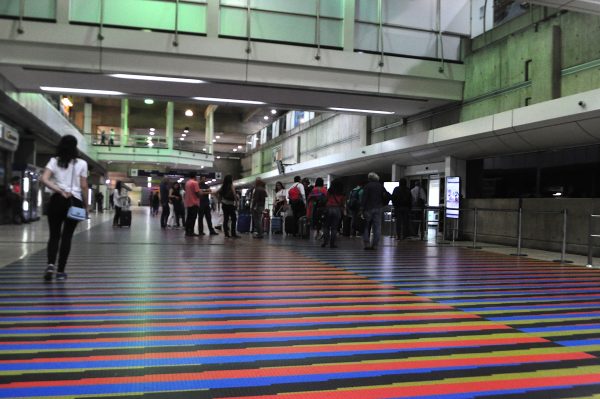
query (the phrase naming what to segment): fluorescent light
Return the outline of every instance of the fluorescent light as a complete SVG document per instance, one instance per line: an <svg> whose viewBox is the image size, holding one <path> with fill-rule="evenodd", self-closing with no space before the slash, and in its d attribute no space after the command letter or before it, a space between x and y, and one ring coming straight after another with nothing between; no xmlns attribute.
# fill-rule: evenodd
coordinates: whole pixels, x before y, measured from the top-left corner
<svg viewBox="0 0 600 399"><path fill-rule="evenodd" d="M201 97L193 97L194 100L212 102L234 103L249 104L253 104L262 105L266 104L265 102L257 101L244 100L234 99L221 98Z"/></svg>
<svg viewBox="0 0 600 399"><path fill-rule="evenodd" d="M213 143L217 142L216 141L216 139L213 139Z"/></svg>
<svg viewBox="0 0 600 399"><path fill-rule="evenodd" d="M144 102L145 104L150 105L154 104L154 100L152 99L148 99L150 98L144 100Z"/></svg>
<svg viewBox="0 0 600 399"><path fill-rule="evenodd" d="M157 76L146 75L124 74L110 74L109 76L122 79L140 80L161 81L165 82L188 83L195 83L193 84L205 83L204 81L196 79L180 78L169 77Z"/></svg>
<svg viewBox="0 0 600 399"><path fill-rule="evenodd" d="M191 109L187 109L185 112L185 116L190 117L192 117L194 114L192 110Z"/></svg>
<svg viewBox="0 0 600 399"><path fill-rule="evenodd" d="M336 111L349 112L373 113L376 114L393 114L396 112L385 111L371 110L357 109L345 108L329 107L328 109Z"/></svg>
<svg viewBox="0 0 600 399"><path fill-rule="evenodd" d="M75 88L53 87L45 86L41 86L40 89L44 91L52 92L71 93L87 94L106 95L123 95L126 93L115 91L103 90L87 89Z"/></svg>
<svg viewBox="0 0 600 399"><path fill-rule="evenodd" d="M152 183L147 183L147 187L150 188L152 187Z"/></svg>
<svg viewBox="0 0 600 399"><path fill-rule="evenodd" d="M62 102L63 106L68 107L68 108L73 107L73 103L71 101L68 97L62 97L61 100L61 104Z"/></svg>

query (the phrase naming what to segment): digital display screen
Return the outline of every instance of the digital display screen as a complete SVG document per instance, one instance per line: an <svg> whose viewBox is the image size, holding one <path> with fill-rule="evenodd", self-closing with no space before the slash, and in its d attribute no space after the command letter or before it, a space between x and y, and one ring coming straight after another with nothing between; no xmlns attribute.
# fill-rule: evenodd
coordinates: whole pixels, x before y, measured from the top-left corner
<svg viewBox="0 0 600 399"><path fill-rule="evenodd" d="M460 177L446 177L446 193L445 197L446 207L446 218L458 219L459 215L460 201Z"/></svg>

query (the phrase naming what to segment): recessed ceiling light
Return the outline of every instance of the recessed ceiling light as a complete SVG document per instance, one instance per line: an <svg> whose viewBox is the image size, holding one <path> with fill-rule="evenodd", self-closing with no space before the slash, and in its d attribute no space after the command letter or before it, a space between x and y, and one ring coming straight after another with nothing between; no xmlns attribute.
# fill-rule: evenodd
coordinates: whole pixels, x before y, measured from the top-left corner
<svg viewBox="0 0 600 399"><path fill-rule="evenodd" d="M194 100L210 102L218 102L231 103L252 104L262 105L266 104L265 102L257 101L246 100L232 99L222 98L200 97L193 97Z"/></svg>
<svg viewBox="0 0 600 399"><path fill-rule="evenodd" d="M122 79L140 80L161 81L165 82L188 83L195 83L193 84L205 83L204 81L196 79L182 78L169 77L157 76L146 75L126 74L110 74L109 76Z"/></svg>
<svg viewBox="0 0 600 399"><path fill-rule="evenodd" d="M237 148L233 148L233 152L237 152Z"/></svg>
<svg viewBox="0 0 600 399"><path fill-rule="evenodd" d="M186 137L187 136L185 132L184 134L183 132L182 137Z"/></svg>
<svg viewBox="0 0 600 399"><path fill-rule="evenodd" d="M269 120L269 116L266 115L262 118L265 120Z"/></svg>
<svg viewBox="0 0 600 399"><path fill-rule="evenodd" d="M148 105L150 105L154 104L154 100L152 99L151 99L148 98L144 100L144 103Z"/></svg>
<svg viewBox="0 0 600 399"><path fill-rule="evenodd" d="M213 139L213 143L217 142L216 141L216 139Z"/></svg>
<svg viewBox="0 0 600 399"><path fill-rule="evenodd" d="M185 116L190 117L192 117L194 114L192 110L191 109L187 109L185 112Z"/></svg>
<svg viewBox="0 0 600 399"><path fill-rule="evenodd" d="M243 147L240 145L237 146L238 149L242 149Z"/></svg>
<svg viewBox="0 0 600 399"><path fill-rule="evenodd" d="M181 137L180 140L183 141L186 139L183 137Z"/></svg>
<svg viewBox="0 0 600 399"><path fill-rule="evenodd" d="M220 135L216 135L216 139L220 139L222 137Z"/></svg>
<svg viewBox="0 0 600 399"><path fill-rule="evenodd" d="M219 159L222 157L218 156L215 158Z"/></svg>
<svg viewBox="0 0 600 399"><path fill-rule="evenodd" d="M189 128L187 127L185 128L184 129L184 133L189 133Z"/></svg>
<svg viewBox="0 0 600 399"><path fill-rule="evenodd" d="M386 111L372 110L358 109L344 108L332 107L327 108L334 111L351 112L369 113L378 114L394 114L394 112Z"/></svg>
<svg viewBox="0 0 600 399"><path fill-rule="evenodd" d="M275 115L277 112L275 109L272 109L271 112L271 114Z"/></svg>
<svg viewBox="0 0 600 399"><path fill-rule="evenodd" d="M55 87L45 86L41 86L40 89L44 91L52 92L71 93L87 94L106 95L123 95L126 93L115 91L101 90L89 89L73 88Z"/></svg>
<svg viewBox="0 0 600 399"><path fill-rule="evenodd" d="M149 133L152 137L153 135L154 137L155 133L154 131L150 131Z"/></svg>
<svg viewBox="0 0 600 399"><path fill-rule="evenodd" d="M207 148L202 148L202 152L203 150L205 153L206 149Z"/></svg>

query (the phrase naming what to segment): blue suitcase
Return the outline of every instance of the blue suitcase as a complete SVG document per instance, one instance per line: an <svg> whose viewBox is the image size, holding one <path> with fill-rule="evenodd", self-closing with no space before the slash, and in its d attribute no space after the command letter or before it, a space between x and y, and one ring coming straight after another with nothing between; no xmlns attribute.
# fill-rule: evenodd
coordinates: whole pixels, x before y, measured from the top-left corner
<svg viewBox="0 0 600 399"><path fill-rule="evenodd" d="M283 231L283 221L282 217L272 217L271 220L271 233L274 234L281 234Z"/></svg>
<svg viewBox="0 0 600 399"><path fill-rule="evenodd" d="M252 220L251 214L247 213L241 213L238 215L237 226L237 231L241 233L246 233L250 232L251 226L251 218Z"/></svg>

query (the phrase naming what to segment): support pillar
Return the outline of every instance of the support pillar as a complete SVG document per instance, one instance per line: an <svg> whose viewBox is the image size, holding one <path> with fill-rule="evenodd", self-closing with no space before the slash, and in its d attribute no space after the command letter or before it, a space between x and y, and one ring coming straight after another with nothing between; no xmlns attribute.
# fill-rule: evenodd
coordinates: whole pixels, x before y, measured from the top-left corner
<svg viewBox="0 0 600 399"><path fill-rule="evenodd" d="M169 150L173 150L174 145L173 140L174 142L174 102L171 101L167 102L166 115L166 130L165 128L166 133L167 147Z"/></svg>
<svg viewBox="0 0 600 399"><path fill-rule="evenodd" d="M120 147L123 148L127 145L129 133L128 126L129 106L128 99L121 99L121 130L120 143ZM112 136L112 131L111 134Z"/></svg>
<svg viewBox="0 0 600 399"><path fill-rule="evenodd" d="M208 38L218 38L219 32L219 24L220 18L219 11L220 4L219 0L207 0L206 17L206 34Z"/></svg>
<svg viewBox="0 0 600 399"><path fill-rule="evenodd" d="M343 47L344 51L354 52L354 39L355 17L355 6L356 8L355 0L344 0L344 11L343 34Z"/></svg>
<svg viewBox="0 0 600 399"><path fill-rule="evenodd" d="M214 113L218 106L214 105L209 105L205 111L205 138L207 153L214 155L213 147L214 129Z"/></svg>
<svg viewBox="0 0 600 399"><path fill-rule="evenodd" d="M391 179L394 183L398 181L406 175L406 170L405 166L398 164L392 164Z"/></svg>
<svg viewBox="0 0 600 399"><path fill-rule="evenodd" d="M56 0L56 22L59 24L68 24L69 22L69 16L70 0Z"/></svg>
<svg viewBox="0 0 600 399"><path fill-rule="evenodd" d="M88 139L88 143L89 143L93 142L92 131L92 109L93 111L92 103L87 102L85 103L84 104L84 111L83 132L87 139Z"/></svg>

